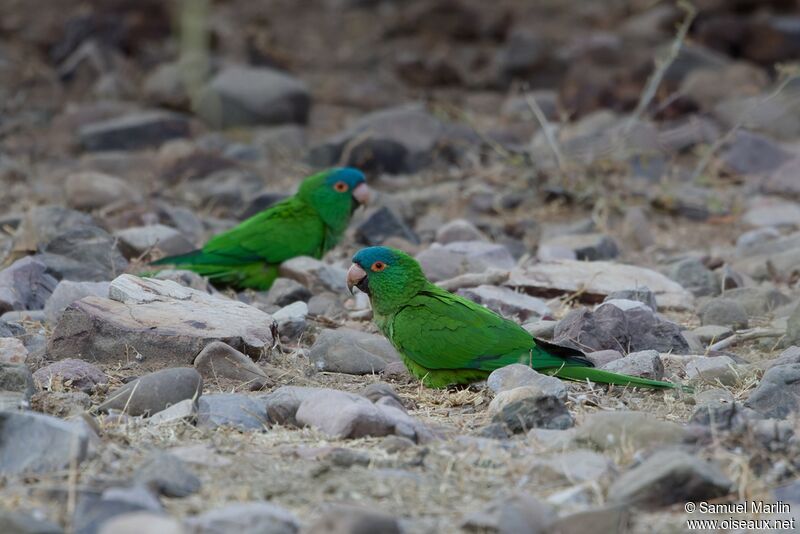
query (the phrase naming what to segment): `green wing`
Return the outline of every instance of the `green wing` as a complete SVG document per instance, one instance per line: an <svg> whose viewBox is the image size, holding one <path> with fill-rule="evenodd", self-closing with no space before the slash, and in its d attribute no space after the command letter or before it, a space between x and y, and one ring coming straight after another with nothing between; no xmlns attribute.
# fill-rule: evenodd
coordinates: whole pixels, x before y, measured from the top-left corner
<svg viewBox="0 0 800 534"><path fill-rule="evenodd" d="M325 237L324 225L314 210L307 204L295 198L290 198L246 220L236 227L211 239L202 249L203 253L219 258L229 258L232 263L244 263L252 261L265 261L269 263L278 263L297 256L306 255L316 257L322 256Z"/></svg>
<svg viewBox="0 0 800 534"><path fill-rule="evenodd" d="M394 317L389 326L389 337L400 352L420 366L430 370L454 369L468 369L491 370L527 359L535 345L531 335L516 324L497 315L486 308L466 299L442 290L431 285L411 299Z"/></svg>

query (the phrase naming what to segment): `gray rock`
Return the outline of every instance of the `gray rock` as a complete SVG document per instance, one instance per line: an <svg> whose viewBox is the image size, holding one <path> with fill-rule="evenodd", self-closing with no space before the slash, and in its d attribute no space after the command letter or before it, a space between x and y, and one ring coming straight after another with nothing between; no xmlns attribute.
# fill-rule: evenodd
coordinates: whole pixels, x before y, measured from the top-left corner
<svg viewBox="0 0 800 534"><path fill-rule="evenodd" d="M87 210L97 209L113 203L124 202L134 202L141 201L141 195L127 183L118 177L97 172L89 171L71 174L65 178L65 190L67 202L72 208Z"/></svg>
<svg viewBox="0 0 800 534"><path fill-rule="evenodd" d="M773 312L776 309L791 302L791 299L776 289L763 287L742 287L728 290L723 294L725 298L736 302L742 306L748 316L758 316Z"/></svg>
<svg viewBox="0 0 800 534"><path fill-rule="evenodd" d="M795 154L792 158L785 162L769 174L762 186L764 192L789 197L800 198L800 185L796 179L796 177L800 171L800 156Z"/></svg>
<svg viewBox="0 0 800 534"><path fill-rule="evenodd" d="M296 413L296 421L303 426L311 426L334 438L344 439L371 436L377 437L396 434L418 441L429 439L429 433L423 426L401 410L393 406L380 403L374 404L364 397L336 390L323 389L315 392L302 401Z"/></svg>
<svg viewBox="0 0 800 534"><path fill-rule="evenodd" d="M486 236L471 222L464 219L454 219L444 224L436 230L435 241L442 244L461 241L486 241Z"/></svg>
<svg viewBox="0 0 800 534"><path fill-rule="evenodd" d="M619 247L614 239L604 234L568 234L555 237L544 241L540 246L547 247L554 247L573 251L574 257L578 260L589 261L606 260L616 258L619 254Z"/></svg>
<svg viewBox="0 0 800 534"><path fill-rule="evenodd" d="M108 383L108 378L106 374L94 365L79 359L68 358L48 365L37 370L33 375L33 379L41 389L47 390L51 389L56 390L62 386L68 386L87 393L93 392L97 385Z"/></svg>
<svg viewBox="0 0 800 534"><path fill-rule="evenodd" d="M314 295L308 302L308 309L309 315L318 316L329 318L335 318L341 316L343 313L342 304L337 296L331 293L328 292Z"/></svg>
<svg viewBox="0 0 800 534"><path fill-rule="evenodd" d="M405 410L401 399L391 385L385 382L376 382L363 387L358 393L372 402L375 403L386 397L390 398L394 401L394 405L399 408Z"/></svg>
<svg viewBox="0 0 800 534"><path fill-rule="evenodd" d="M750 202L750 206L744 215L742 219L746 224L757 227L780 227L795 228L800 225L800 205L794 202L785 201L759 197Z"/></svg>
<svg viewBox="0 0 800 534"><path fill-rule="evenodd" d="M626 506L612 505L582 511L569 514L558 519L549 526L549 531L564 533L603 532L621 532L630 522L630 509ZM670 6L658 6L652 9L666 8Z"/></svg>
<svg viewBox="0 0 800 534"><path fill-rule="evenodd" d="M23 336L25 333L25 329L20 325L14 322L10 322L0 319L0 337L12 337Z"/></svg>
<svg viewBox="0 0 800 534"><path fill-rule="evenodd" d="M724 169L731 174L744 176L759 175L776 169L790 159L790 153L783 149L778 143L764 136L740 129L736 133L726 149L721 152L719 156Z"/></svg>
<svg viewBox="0 0 800 534"><path fill-rule="evenodd" d="M161 111L142 111L86 125L78 129L78 136L84 149L92 151L115 150L135 150L160 146L164 142L172 139L189 137L190 133L189 122L185 117L176 113Z"/></svg>
<svg viewBox="0 0 800 534"><path fill-rule="evenodd" d="M150 416L147 421L151 425L162 425L173 424L179 422L194 422L197 412L197 404L195 399L185 399Z"/></svg>
<svg viewBox="0 0 800 534"><path fill-rule="evenodd" d="M671 265L669 272L669 276L696 296L714 296L720 294L720 287L714 274L697 258L688 258Z"/></svg>
<svg viewBox="0 0 800 534"><path fill-rule="evenodd" d="M368 508L340 504L328 507L317 520L313 522L305 532L309 534L365 534L370 533L401 534L402 530L397 519L389 515Z"/></svg>
<svg viewBox="0 0 800 534"><path fill-rule="evenodd" d="M12 510L2 509L0 512L0 531L9 534L64 534L61 527L46 520L32 516L17 510Z"/></svg>
<svg viewBox="0 0 800 534"><path fill-rule="evenodd" d="M499 399L502 394L510 395L520 391L523 395L519 398L504 404L494 416L492 421L496 423L503 423L513 433L526 432L532 428L565 429L573 426L573 419L564 403L565 390L561 390L544 383L544 387L536 386L524 386L501 393L495 400Z"/></svg>
<svg viewBox="0 0 800 534"><path fill-rule="evenodd" d="M190 106L190 97L185 84L185 76L187 72L197 71L203 68L201 64L194 64L190 61L163 62L153 69L144 79L142 87L147 101L157 106L163 106L171 109L188 110Z"/></svg>
<svg viewBox="0 0 800 534"><path fill-rule="evenodd" d="M708 394L701 398L698 394L697 403L698 405L690 420L691 423L702 425L711 428L716 431L732 431L737 432L742 431L746 427L747 421L742 405L736 402L732 399L719 394L713 395ZM707 390L702 393L713 392L716 390Z"/></svg>
<svg viewBox="0 0 800 534"><path fill-rule="evenodd" d="M266 296L266 302L278 306L283 307L298 301L308 302L311 297L311 292L304 286L298 282L292 279L278 277L273 283Z"/></svg>
<svg viewBox="0 0 800 534"><path fill-rule="evenodd" d="M796 89L787 88L775 94L766 94L739 96L724 99L713 107L713 115L724 125L731 128L735 125L765 134L771 138L788 141L796 139L800 134L800 130L795 119L798 110ZM762 46L765 38L756 38L761 42L756 46ZM774 17L764 17L765 22Z"/></svg>
<svg viewBox="0 0 800 534"><path fill-rule="evenodd" d="M111 283L108 299L89 297L79 300L68 307L57 324L48 344L48 356L58 359L79 356L88 361L115 361L126 354L131 354L151 368L191 363L196 355L210 342L220 340L249 355L259 356L264 349L272 346L274 322L270 316L248 305L181 286L173 282L122 275Z"/></svg>
<svg viewBox="0 0 800 534"><path fill-rule="evenodd" d="M201 487L201 481L187 467L182 460L171 454L158 452L152 455L141 465L137 469L134 479L136 483L150 487L166 497L182 498L197 493Z"/></svg>
<svg viewBox="0 0 800 534"><path fill-rule="evenodd" d="M280 276L292 279L307 287L315 294L320 290L328 290L337 293L342 293L346 291L346 270L337 266L330 265L313 258L303 256L290 259L282 263L279 270Z"/></svg>
<svg viewBox="0 0 800 534"><path fill-rule="evenodd" d="M182 367L166 369L145 375L124 385L108 395L107 399L98 407L98 411L119 410L133 416L154 414L185 399L196 399L201 395L203 382L200 374L193 368Z"/></svg>
<svg viewBox="0 0 800 534"><path fill-rule="evenodd" d="M616 360L618 360L624 357L622 353L616 350L612 350L604 350L585 353L587 358L594 363L595 367L602 367L607 364Z"/></svg>
<svg viewBox="0 0 800 534"><path fill-rule="evenodd" d="M400 356L388 340L381 336L345 328L335 330L329 329L321 331L310 351L310 360L319 371L336 372L351 374L362 374L379 373L384 369L387 363L400 361Z"/></svg>
<svg viewBox="0 0 800 534"><path fill-rule="evenodd" d="M299 530L299 522L289 511L268 502L238 502L213 509L200 515L186 518L185 523L193 534L229 534L233 532L240 534L296 534Z"/></svg>
<svg viewBox="0 0 800 534"><path fill-rule="evenodd" d="M736 370L737 366L734 360L727 356L717 356L711 357L699 356L694 358L686 364L686 377L691 381L702 383L732 385L736 384L740 378Z"/></svg>
<svg viewBox="0 0 800 534"><path fill-rule="evenodd" d="M592 262L564 260L528 264L511 270L506 286L520 289L530 295L550 298L563 294L579 293L582 302L596 303L613 292L630 289L632 283L650 288L658 300L659 306L665 309L694 310L693 295L677 283L657 272L636 266L598 261Z"/></svg>
<svg viewBox="0 0 800 534"><path fill-rule="evenodd" d="M664 376L664 367L658 352L654 350L644 350L646 351L632 352L623 358L617 359L603 365L602 369L622 374L656 380L662 380Z"/></svg>
<svg viewBox="0 0 800 534"><path fill-rule="evenodd" d="M684 429L678 424L666 421L662 421L647 413L631 411L618 411L614 412L597 412L587 415L577 429L574 439L576 443L593 447L606 451L617 450L644 449L665 444L678 443L682 442L684 438Z"/></svg>
<svg viewBox="0 0 800 534"><path fill-rule="evenodd" d="M748 327L748 317L744 308L739 302L723 297L718 297L708 302L700 308L701 321L703 325L716 325L729 326L735 329L743 329Z"/></svg>
<svg viewBox="0 0 800 534"><path fill-rule="evenodd" d="M602 454L585 449L572 450L555 454L539 455L531 459L528 465L533 476L547 485L571 483L580 483L590 481L598 481L609 478L613 473L614 467L610 459Z"/></svg>
<svg viewBox="0 0 800 534"><path fill-rule="evenodd" d="M522 324L523 328L535 338L548 339L553 339L558 322L553 320L540 320L535 322Z"/></svg>
<svg viewBox="0 0 800 534"><path fill-rule="evenodd" d="M609 350L633 351L652 350L685 354L690 349L677 325L662 318L647 308L632 308L624 311L610 303L601 304L593 313L584 307L571 311L557 325L554 338L557 343L586 351Z"/></svg>
<svg viewBox="0 0 800 534"><path fill-rule="evenodd" d="M369 246L375 246L383 244L386 240L392 237L396 237L404 239L409 242L415 244L419 244L419 238L409 226L392 210L385 206L383 206L374 211L365 218L356 228L356 238L359 242Z"/></svg>
<svg viewBox="0 0 800 534"><path fill-rule="evenodd" d="M522 321L550 317L552 316L552 312L543 300L520 293L506 287L489 285L482 285L477 287L458 290L458 294L486 307L505 317L515 317Z"/></svg>
<svg viewBox="0 0 800 534"><path fill-rule="evenodd" d="M706 325L694 329L690 332L705 346L723 340L733 335L733 331L730 327L715 325Z"/></svg>
<svg viewBox="0 0 800 534"><path fill-rule="evenodd" d="M22 341L14 337L0 337L0 363L24 364L25 363L29 353Z"/></svg>
<svg viewBox="0 0 800 534"><path fill-rule="evenodd" d="M752 391L745 405L767 417L784 419L797 412L800 407L800 363L773 366L764 374L757 388Z"/></svg>
<svg viewBox="0 0 800 534"><path fill-rule="evenodd" d="M102 523L97 534L133 534L148 533L169 534L185 534L185 530L182 525L178 520L159 514L147 511L138 511L119 514Z"/></svg>
<svg viewBox="0 0 800 534"><path fill-rule="evenodd" d="M26 399L30 399L35 390L33 376L25 364L7 363L0 362L0 391L22 393Z"/></svg>
<svg viewBox="0 0 800 534"><path fill-rule="evenodd" d="M295 417L300 404L306 399L318 392L319 388L304 387L296 386L281 386L261 398L266 407L266 412L270 422L282 425L296 426L300 426Z"/></svg>
<svg viewBox="0 0 800 534"><path fill-rule="evenodd" d="M75 301L87 296L94 296L103 297L107 296L110 284L107 282L77 282L69 280L61 280L55 288L52 294L48 299L44 309L47 321L52 324L56 323L65 309Z"/></svg>
<svg viewBox="0 0 800 534"><path fill-rule="evenodd" d="M130 227L113 233L119 240L119 245L122 252L127 258L135 258L152 250L157 249L167 255L175 255L187 253L196 248L182 233L175 229L161 224L155 224L146 226Z"/></svg>
<svg viewBox="0 0 800 534"><path fill-rule="evenodd" d="M25 257L16 261L4 269L0 271L0 314L13 310L35 310L42 309L58 283L56 280L46 272L46 266L34 257Z"/></svg>
<svg viewBox="0 0 800 534"><path fill-rule="evenodd" d="M305 124L308 120L311 103L310 93L305 83L282 72L266 68L231 66L219 72L202 91L197 104L198 115L214 128L228 128L236 126L271 125L289 123Z"/></svg>
<svg viewBox="0 0 800 534"><path fill-rule="evenodd" d="M640 286L632 289L628 289L610 292L603 301L605 302L612 300L630 300L642 302L652 310L657 312L658 308L656 298L653 292L648 287Z"/></svg>
<svg viewBox="0 0 800 534"><path fill-rule="evenodd" d="M437 150L446 138L446 126L438 119L416 104L382 110L366 115L345 131L312 148L309 156L313 166L324 167L333 165L340 161L344 148L348 147L349 157L344 164L358 167L365 171L386 172L394 174L415 172L427 166L433 162Z"/></svg>
<svg viewBox="0 0 800 534"><path fill-rule="evenodd" d="M194 366L202 376L206 382L213 381L223 378L249 384L251 390L261 389L268 383L269 379L263 369L253 362L251 358L222 342L216 341L207 345L195 358Z"/></svg>
<svg viewBox="0 0 800 534"><path fill-rule="evenodd" d="M90 215L61 206L51 205L33 207L26 212L21 221L14 240L15 248L19 250L36 251L41 244L49 242L66 231L78 227L95 225L94 220Z"/></svg>
<svg viewBox="0 0 800 534"><path fill-rule="evenodd" d="M198 403L197 423L199 427L216 428L222 426L229 426L243 430L264 430L268 424L265 406L252 397L241 394L211 394L202 396Z"/></svg>
<svg viewBox="0 0 800 534"><path fill-rule="evenodd" d="M705 501L726 495L734 485L719 468L699 458L678 450L664 450L655 453L639 465L620 476L609 488L609 494L614 502L620 502L650 508L657 508L679 503Z"/></svg>
<svg viewBox="0 0 800 534"><path fill-rule="evenodd" d="M766 369L779 365L794 363L800 363L800 346L789 346L774 359L763 363Z"/></svg>
<svg viewBox="0 0 800 534"><path fill-rule="evenodd" d="M45 472L65 469L73 462L80 463L87 457L89 437L85 426L63 421L57 418L37 413L0 411L0 473L7 475L15 475L27 472Z"/></svg>
<svg viewBox="0 0 800 534"><path fill-rule="evenodd" d="M451 278L464 273L481 273L492 267L505 270L511 269L515 263L512 255L505 246L481 241L470 241L466 242L452 242L442 246L435 245L419 253L416 258L420 263L424 272L429 279L434 282Z"/></svg>
<svg viewBox="0 0 800 534"><path fill-rule="evenodd" d="M528 366L523 364L512 364L497 369L490 374L487 380L487 385L494 393L498 393L523 386L537 386L543 389L552 390L554 387L557 392L556 396L565 400L567 391L566 387L561 380L539 373Z"/></svg>
<svg viewBox="0 0 800 534"><path fill-rule="evenodd" d="M103 229L92 225L70 227L48 241L41 247L42 253L35 257L47 266L47 270L63 280L86 281L107 281L113 278L126 269L128 263L117 248L116 239Z"/></svg>
<svg viewBox="0 0 800 534"><path fill-rule="evenodd" d="M130 487L109 487L101 493L87 492L80 494L72 521L74 530L78 534L96 534L102 529L109 529L107 525L119 517L124 517L136 512L146 512L159 515L163 514L163 508L157 497L148 488L139 485Z"/></svg>
<svg viewBox="0 0 800 534"><path fill-rule="evenodd" d="M468 532L494 532L500 534L512 534L516 533L541 534L548 532L549 527L558 516L550 505L541 502L529 494L519 492L497 498L485 508L467 514L460 527Z"/></svg>
<svg viewBox="0 0 800 534"><path fill-rule="evenodd" d="M297 301L276 311L273 315L273 317L277 323L277 329L281 339L290 340L299 339L305 331L307 327L307 323L306 319L309 313L309 307L305 302Z"/></svg>

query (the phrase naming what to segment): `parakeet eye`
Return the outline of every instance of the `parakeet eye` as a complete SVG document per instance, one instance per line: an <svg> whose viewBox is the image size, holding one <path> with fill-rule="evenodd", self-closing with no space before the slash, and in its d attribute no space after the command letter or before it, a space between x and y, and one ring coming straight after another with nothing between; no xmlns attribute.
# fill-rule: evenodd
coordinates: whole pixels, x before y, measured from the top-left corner
<svg viewBox="0 0 800 534"><path fill-rule="evenodd" d="M340 193L347 192L349 188L347 184L343 181L339 181L334 184L334 187L335 191L340 192Z"/></svg>
<svg viewBox="0 0 800 534"><path fill-rule="evenodd" d="M371 269L374 272L380 272L384 270L385 270L386 266L385 262L377 261L372 264Z"/></svg>

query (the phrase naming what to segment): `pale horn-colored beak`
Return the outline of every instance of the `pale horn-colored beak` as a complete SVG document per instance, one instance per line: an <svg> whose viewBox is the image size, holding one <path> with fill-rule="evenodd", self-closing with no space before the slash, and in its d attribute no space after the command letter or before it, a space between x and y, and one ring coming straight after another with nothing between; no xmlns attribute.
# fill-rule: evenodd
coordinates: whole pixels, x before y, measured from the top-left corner
<svg viewBox="0 0 800 534"><path fill-rule="evenodd" d="M361 204L363 205L368 203L370 199L371 194L370 190L364 181L357 186L353 189L352 194L355 199Z"/></svg>
<svg viewBox="0 0 800 534"><path fill-rule="evenodd" d="M353 288L358 286L367 278L367 274L361 266L355 263L351 265L351 266L347 272L346 281L347 287L350 293L353 294Z"/></svg>

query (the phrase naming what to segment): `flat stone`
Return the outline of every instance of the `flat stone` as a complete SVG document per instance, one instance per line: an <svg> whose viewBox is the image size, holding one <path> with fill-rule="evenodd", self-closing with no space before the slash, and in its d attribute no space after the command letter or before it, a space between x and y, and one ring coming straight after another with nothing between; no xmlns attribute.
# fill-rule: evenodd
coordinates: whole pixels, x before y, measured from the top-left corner
<svg viewBox="0 0 800 534"><path fill-rule="evenodd" d="M654 350L644 350L646 351L633 352L622 358L614 360L603 365L602 369L613 372L627 375L655 380L662 380L664 376L664 367L658 352Z"/></svg>
<svg viewBox="0 0 800 534"><path fill-rule="evenodd" d="M210 125L215 128L228 128L236 126L271 125L290 123L298 123L303 124L307 122L311 104L311 95L305 83L278 70L260 67L231 66L220 71L201 92L197 105L199 115Z"/></svg>
<svg viewBox="0 0 800 534"><path fill-rule="evenodd" d="M65 309L74 302L88 296L107 297L110 285L110 282L79 282L68 280L61 280L55 288L52 294L48 299L44 309L47 321L55 325Z"/></svg>
<svg viewBox="0 0 800 534"><path fill-rule="evenodd" d="M173 424L179 422L185 422L189 423L193 422L196 417L197 411L197 403L195 399L184 399L150 416L147 420L148 424L153 425L160 425Z"/></svg>
<svg viewBox="0 0 800 534"><path fill-rule="evenodd" d="M483 285L472 288L458 289L458 294L486 307L505 317L515 317L522 321L551 317L552 312L543 300L518 292L506 287L489 285Z"/></svg>
<svg viewBox="0 0 800 534"><path fill-rule="evenodd" d="M160 146L164 142L172 139L188 137L190 133L189 122L184 116L174 113L162 111L143 111L86 125L78 129L78 136L84 149L92 151L113 150L135 150Z"/></svg>
<svg viewBox="0 0 800 534"><path fill-rule="evenodd" d="M65 191L68 203L72 208L87 210L97 209L113 203L124 202L134 202L141 201L141 195L126 182L120 178L99 172L88 171L71 174L65 178Z"/></svg>
<svg viewBox="0 0 800 534"><path fill-rule="evenodd" d="M563 389L563 393L559 392L557 395L566 399L566 387L561 380L538 372L526 365L522 364L512 364L497 369L490 374L487 380L487 384L490 390L497 393L523 386L539 386L543 389L552 390L556 390ZM560 385L560 389L555 385Z"/></svg>
<svg viewBox="0 0 800 534"><path fill-rule="evenodd" d="M577 429L574 439L576 443L589 445L604 451L636 449L645 449L666 444L683 442L684 436L684 431L682 427L675 423L660 420L646 413L631 411L617 411L615 412L597 412L587 415Z"/></svg>
<svg viewBox="0 0 800 534"><path fill-rule="evenodd" d="M800 363L792 363L772 367L765 373L756 389L752 391L744 405L768 417L783 419L797 412L800 407Z"/></svg>
<svg viewBox="0 0 800 534"><path fill-rule="evenodd" d="M664 507L678 503L706 501L725 495L733 488L733 484L719 468L699 458L678 450L663 450L655 453L639 465L620 476L609 488L609 495L612 501L652 508Z"/></svg>
<svg viewBox="0 0 800 534"><path fill-rule="evenodd" d="M614 292L629 289L632 282L650 288L662 308L688 311L694 309L693 296L679 284L654 271L636 266L611 263L599 261L589 262L561 260L557 261L542 262L513 269L506 286L517 288L528 294L544 298L551 298L565 294L578 293L581 301L591 303L601 302L605 297Z"/></svg>
<svg viewBox="0 0 800 534"><path fill-rule="evenodd" d="M114 235L119 239L120 249L127 258L134 258L152 250L156 249L167 255L178 255L193 251L196 247L179 231L171 227L159 224L131 227L115 232Z"/></svg>
<svg viewBox="0 0 800 534"><path fill-rule="evenodd" d="M108 383L108 376L94 365L81 360L69 358L52 363L39 369L33 375L34 380L41 389L57 389L62 386L68 386L89 393L93 392L97 385Z"/></svg>
<svg viewBox="0 0 800 534"><path fill-rule="evenodd" d="M111 283L108 299L87 296L69 306L57 324L48 344L48 356L58 359L79 356L89 361L117 361L134 355L150 368L158 368L167 365L190 364L204 347L214 341L221 341L249 355L260 356L261 352L273 345L273 319L268 315L248 305L181 286L175 282L140 278L130 275L121 275Z"/></svg>
<svg viewBox="0 0 800 534"><path fill-rule="evenodd" d="M73 462L79 464L87 457L89 437L85 427L46 415L28 412L15 412L1 411L0 416L0 472L4 475L15 475L27 472L39 473L66 469Z"/></svg>
<svg viewBox="0 0 800 534"><path fill-rule="evenodd" d="M133 416L154 414L168 407L186 399L196 399L201 395L203 381L199 373L194 368L180 367L166 369L145 375L124 385L108 395L106 400L98 407L99 411L117 410Z"/></svg>
<svg viewBox="0 0 800 534"><path fill-rule="evenodd" d="M243 430L263 430L268 426L268 421L265 406L252 397L241 394L210 394L200 397L198 404L197 423L199 427L214 428L228 426Z"/></svg>
<svg viewBox="0 0 800 534"><path fill-rule="evenodd" d="M42 309L58 283L55 278L45 272L46 268L45 264L39 261L34 257L25 257L16 261L4 269L0 271L0 314L14 310L35 310Z"/></svg>
<svg viewBox="0 0 800 534"><path fill-rule="evenodd" d="M229 534L233 532L240 534L296 534L299 530L299 523L295 516L288 511L276 505L266 502L238 502L213 509L197 516L186 518L185 523L193 534Z"/></svg>
<svg viewBox="0 0 800 534"><path fill-rule="evenodd" d="M205 347L198 355L194 362L194 366L207 382L223 378L249 384L251 389L261 389L268 383L269 379L263 369L253 362L251 358L222 342L214 341Z"/></svg>
<svg viewBox="0 0 800 534"><path fill-rule="evenodd" d="M309 358L318 371L335 372L351 374L362 374L379 373L385 368L387 363L400 361L400 356L391 344L385 337L345 328L334 330L330 329L321 331L311 349Z"/></svg>

